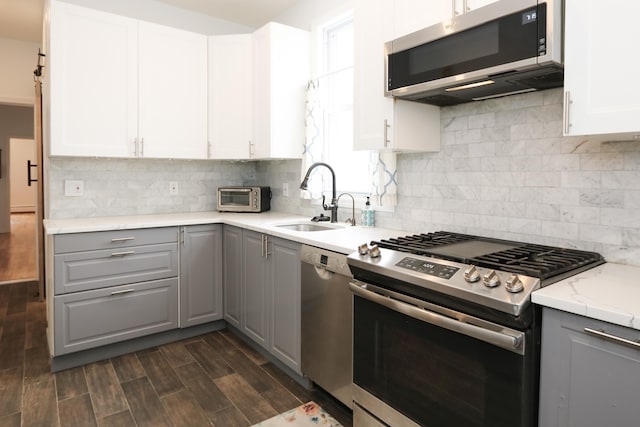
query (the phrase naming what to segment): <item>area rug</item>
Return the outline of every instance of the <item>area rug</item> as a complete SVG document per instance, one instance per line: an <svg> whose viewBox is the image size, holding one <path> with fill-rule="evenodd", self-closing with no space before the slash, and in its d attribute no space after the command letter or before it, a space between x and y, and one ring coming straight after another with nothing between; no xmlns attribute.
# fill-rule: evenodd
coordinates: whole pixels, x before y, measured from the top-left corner
<svg viewBox="0 0 640 427"><path fill-rule="evenodd" d="M313 427L317 426L334 427L343 427L338 422L318 405L315 402L311 401L298 407L273 417L260 423L254 425L253 427Z"/></svg>

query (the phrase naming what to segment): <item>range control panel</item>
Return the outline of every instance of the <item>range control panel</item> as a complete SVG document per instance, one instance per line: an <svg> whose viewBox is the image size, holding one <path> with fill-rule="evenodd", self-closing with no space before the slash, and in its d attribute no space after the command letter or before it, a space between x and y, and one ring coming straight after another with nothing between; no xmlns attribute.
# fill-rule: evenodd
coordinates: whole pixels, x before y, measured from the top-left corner
<svg viewBox="0 0 640 427"><path fill-rule="evenodd" d="M428 262L424 260L410 257L406 257L394 265L413 271L449 280L454 274L460 270L460 268L451 266L438 264L433 262Z"/></svg>

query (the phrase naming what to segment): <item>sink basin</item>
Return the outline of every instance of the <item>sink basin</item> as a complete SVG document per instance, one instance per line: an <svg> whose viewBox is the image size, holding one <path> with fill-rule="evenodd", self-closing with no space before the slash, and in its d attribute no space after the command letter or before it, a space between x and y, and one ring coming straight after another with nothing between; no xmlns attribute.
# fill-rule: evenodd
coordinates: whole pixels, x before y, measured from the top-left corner
<svg viewBox="0 0 640 427"><path fill-rule="evenodd" d="M295 231L309 232L318 231L323 231L330 230L338 228L338 227L333 226L325 224L307 223L294 223L290 224L285 224L277 225L277 227Z"/></svg>
<svg viewBox="0 0 640 427"><path fill-rule="evenodd" d="M342 224L334 223L326 223L322 224L305 222L298 222L290 224L279 224L275 227L296 231L321 231L334 230L339 228L343 228Z"/></svg>

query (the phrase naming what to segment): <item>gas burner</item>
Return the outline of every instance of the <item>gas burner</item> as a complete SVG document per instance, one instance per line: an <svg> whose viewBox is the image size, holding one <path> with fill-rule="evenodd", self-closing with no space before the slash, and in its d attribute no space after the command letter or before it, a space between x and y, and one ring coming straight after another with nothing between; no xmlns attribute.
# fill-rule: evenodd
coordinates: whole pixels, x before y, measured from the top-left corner
<svg viewBox="0 0 640 427"><path fill-rule="evenodd" d="M412 235L370 242L378 247L418 255L438 258L511 273L522 274L541 279L544 286L605 262L599 253L533 244L523 243L450 232L441 231L431 233Z"/></svg>
<svg viewBox="0 0 640 427"><path fill-rule="evenodd" d="M347 261L356 280L377 284L419 299L429 300L438 299L438 295L445 295L451 299L441 304L457 304L448 301L457 301L477 308L482 316L486 308L520 318L531 305L531 293L537 289L604 263L604 259L597 253L448 232L440 231L380 240L361 245L356 253L349 256Z"/></svg>

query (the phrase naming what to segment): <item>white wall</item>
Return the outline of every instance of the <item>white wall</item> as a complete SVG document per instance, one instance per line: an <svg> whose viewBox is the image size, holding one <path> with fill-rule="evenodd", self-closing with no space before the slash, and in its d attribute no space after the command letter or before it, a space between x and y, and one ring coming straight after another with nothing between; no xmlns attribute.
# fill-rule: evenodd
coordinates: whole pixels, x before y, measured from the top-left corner
<svg viewBox="0 0 640 427"><path fill-rule="evenodd" d="M1 63L0 70L0 107L13 106L19 106L14 109L0 108L0 148L3 154L0 166L3 172L3 177L0 181L0 233L10 232L10 200L9 179L5 174L9 166L9 137L33 138L33 121L32 117L26 124L24 112L20 109L24 106L32 107L35 99L33 71L36 67L39 44L11 39L0 38L0 59ZM30 126L31 130L25 128Z"/></svg>
<svg viewBox="0 0 640 427"><path fill-rule="evenodd" d="M0 38L0 55L2 66L0 66L0 103L8 103L24 105L32 105L34 101L34 90L33 71L36 67L39 44L11 39Z"/></svg>
<svg viewBox="0 0 640 427"><path fill-rule="evenodd" d="M209 35L243 33L253 32L252 28L213 17L203 14L182 9L160 2L152 0L62 0L67 2L112 13L196 32Z"/></svg>
<svg viewBox="0 0 640 427"><path fill-rule="evenodd" d="M296 27L310 31L314 24L328 20L353 8L353 0L298 0L295 4L283 13L276 17L274 21L287 25Z"/></svg>

